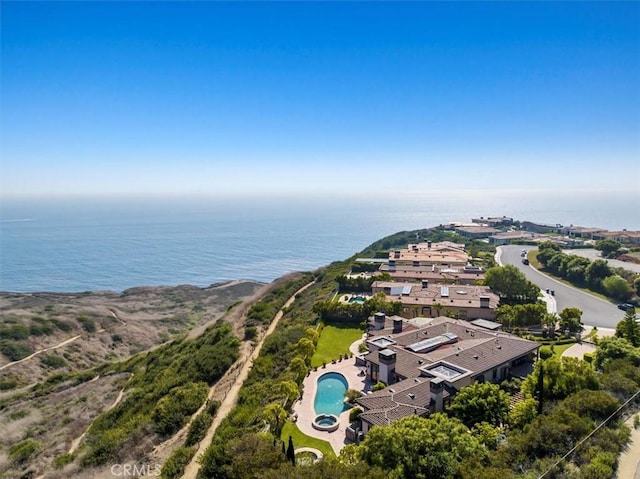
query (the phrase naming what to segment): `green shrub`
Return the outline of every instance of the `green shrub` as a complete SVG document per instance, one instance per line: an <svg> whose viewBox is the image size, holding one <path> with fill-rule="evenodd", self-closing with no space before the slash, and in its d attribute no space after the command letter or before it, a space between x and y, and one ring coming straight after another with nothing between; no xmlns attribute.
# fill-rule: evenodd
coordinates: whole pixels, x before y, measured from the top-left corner
<svg viewBox="0 0 640 479"><path fill-rule="evenodd" d="M350 389L345 392L345 397L347 401L347 402L352 403L358 398L362 396L362 393L359 391L354 389Z"/></svg>
<svg viewBox="0 0 640 479"><path fill-rule="evenodd" d="M169 436L179 430L184 424L190 415L194 413L202 404L205 400L209 389L205 383L199 382L172 389L169 393L158 402L152 414L152 419L156 426L156 431L163 436Z"/></svg>
<svg viewBox="0 0 640 479"><path fill-rule="evenodd" d="M207 406L206 411L210 416L215 417L216 413L220 406L220 401L214 400L210 401L209 401Z"/></svg>
<svg viewBox="0 0 640 479"><path fill-rule="evenodd" d="M75 459L75 454L71 453L72 454L66 453L58 456L54 459L53 464L54 468L56 469L60 469L69 464Z"/></svg>
<svg viewBox="0 0 640 479"><path fill-rule="evenodd" d="M11 447L9 451L9 457L12 462L16 463L21 464L25 462L41 449L42 445L41 443L32 439L27 439Z"/></svg>
<svg viewBox="0 0 640 479"><path fill-rule="evenodd" d="M41 363L45 366L50 367L56 369L63 367L67 365L67 363L64 358L54 354L49 355L45 355L41 357Z"/></svg>
<svg viewBox="0 0 640 479"><path fill-rule="evenodd" d="M247 326L249 327L245 327L244 339L247 340L251 340L257 337L257 327L253 326Z"/></svg>
<svg viewBox="0 0 640 479"><path fill-rule="evenodd" d="M164 479L168 479L181 478L186 467L197 450L195 447L181 447L176 450L165 463L162 468L160 477Z"/></svg>
<svg viewBox="0 0 640 479"><path fill-rule="evenodd" d="M28 327L24 325L20 324L15 324L9 327L4 327L0 328L0 339L9 339L18 341L28 339L30 332Z"/></svg>
<svg viewBox="0 0 640 479"><path fill-rule="evenodd" d="M584 361L585 361L591 364L593 363L593 361L595 353L584 353L583 357Z"/></svg>
<svg viewBox="0 0 640 479"><path fill-rule="evenodd" d="M553 352L550 347L551 346L542 346L539 351L539 355L540 359L547 359L552 357L553 356Z"/></svg>
<svg viewBox="0 0 640 479"><path fill-rule="evenodd" d="M88 332L89 333L94 333L97 329L94 321L89 318L86 316L80 316L76 318L78 322L80 322L84 330Z"/></svg>
<svg viewBox="0 0 640 479"><path fill-rule="evenodd" d="M213 418L209 413L205 411L194 418L190 425L185 443L187 447L195 445L201 441L205 436L213 420Z"/></svg>
<svg viewBox="0 0 640 479"><path fill-rule="evenodd" d="M17 380L12 378L8 379L0 379L0 391L9 390L13 389L17 386L18 382Z"/></svg>
<svg viewBox="0 0 640 479"><path fill-rule="evenodd" d="M372 391L377 391L386 388L386 384L384 382L380 381L379 381L372 387Z"/></svg>
<svg viewBox="0 0 640 479"><path fill-rule="evenodd" d="M70 323L62 320L56 319L51 319L52 324L57 328L62 331L67 332L72 331L73 327Z"/></svg>
<svg viewBox="0 0 640 479"><path fill-rule="evenodd" d="M349 420L350 422L354 422L359 416L363 411L363 409L359 407L354 407L356 408L352 408L349 413Z"/></svg>
<svg viewBox="0 0 640 479"><path fill-rule="evenodd" d="M0 342L0 352L6 356L10 361L17 361L24 358L28 356L34 352L32 347L27 344L19 343L12 341L5 340Z"/></svg>
<svg viewBox="0 0 640 479"><path fill-rule="evenodd" d="M51 335L54 331L54 327L50 324L31 324L29 327L30 334L34 336Z"/></svg>

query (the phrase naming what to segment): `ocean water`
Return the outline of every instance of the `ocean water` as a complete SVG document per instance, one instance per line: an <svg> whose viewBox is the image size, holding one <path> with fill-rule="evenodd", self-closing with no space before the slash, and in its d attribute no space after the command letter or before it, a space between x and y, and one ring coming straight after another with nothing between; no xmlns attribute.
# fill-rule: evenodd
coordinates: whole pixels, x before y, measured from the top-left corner
<svg viewBox="0 0 640 479"><path fill-rule="evenodd" d="M507 215L522 220L601 227L612 229L640 229L640 193L560 193L553 195L531 192L477 190L473 191L407 193L383 190L377 195L352 195L316 197L246 197L63 199L3 200L0 206L0 290L17 292L109 290L120 291L133 286L192 284L200 286L235 279L249 279L268 282L290 271L311 270L335 260L345 259L381 237L399 231L434 226L451 221L470 221L471 217Z"/></svg>

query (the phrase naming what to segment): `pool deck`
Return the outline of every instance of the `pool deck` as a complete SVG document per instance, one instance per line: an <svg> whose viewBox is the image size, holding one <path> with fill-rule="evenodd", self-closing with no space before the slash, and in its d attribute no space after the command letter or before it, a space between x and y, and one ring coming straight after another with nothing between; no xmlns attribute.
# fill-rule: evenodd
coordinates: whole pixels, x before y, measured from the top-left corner
<svg viewBox="0 0 640 479"><path fill-rule="evenodd" d="M329 442L337 456L344 446L348 443L346 439L346 429L349 425L349 410L343 411L339 417L339 428L332 432L319 431L313 428L312 422L317 415L314 408L314 403L317 387L317 381L320 376L329 372L336 372L342 374L349 384L348 389L355 389L361 391L370 389L370 383L366 382L366 377L360 374L362 368L355 365L355 356L334 364L328 363L325 368L319 367L316 372L312 370L303 382L303 394L301 399L294 404L293 411L297 416L296 424L300 431L309 436ZM356 351L361 340L354 342Z"/></svg>

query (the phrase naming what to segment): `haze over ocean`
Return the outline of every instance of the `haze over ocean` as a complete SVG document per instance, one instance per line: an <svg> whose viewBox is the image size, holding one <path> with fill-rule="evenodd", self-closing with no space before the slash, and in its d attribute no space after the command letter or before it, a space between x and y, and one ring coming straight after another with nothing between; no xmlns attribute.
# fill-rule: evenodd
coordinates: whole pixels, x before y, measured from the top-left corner
<svg viewBox="0 0 640 479"><path fill-rule="evenodd" d="M467 221L476 216L508 215L516 219L617 229L640 229L640 195L631 193L566 192L557 194L508 191L466 190L417 193L383 192L378 195L333 197L241 197L78 199L4 199L0 211L0 290L16 292L110 290L120 291L134 286L192 284L202 286L233 279L272 280L288 272L314 269L335 260L345 259L381 237L400 231L434 226L451 221Z"/></svg>

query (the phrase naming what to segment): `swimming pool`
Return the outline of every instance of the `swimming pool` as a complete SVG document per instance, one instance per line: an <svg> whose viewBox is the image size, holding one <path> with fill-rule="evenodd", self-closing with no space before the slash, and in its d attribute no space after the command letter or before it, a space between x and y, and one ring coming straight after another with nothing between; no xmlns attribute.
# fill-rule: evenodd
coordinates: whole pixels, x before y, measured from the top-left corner
<svg viewBox="0 0 640 479"><path fill-rule="evenodd" d="M317 389L314 401L314 408L317 415L333 415L338 416L346 409L344 401L344 395L348 388L348 383L342 374L331 372L322 375L317 381Z"/></svg>
<svg viewBox="0 0 640 479"><path fill-rule="evenodd" d="M352 297L347 301L351 304L357 303L358 304L364 304L365 300L365 298L361 296L354 296L356 297Z"/></svg>

